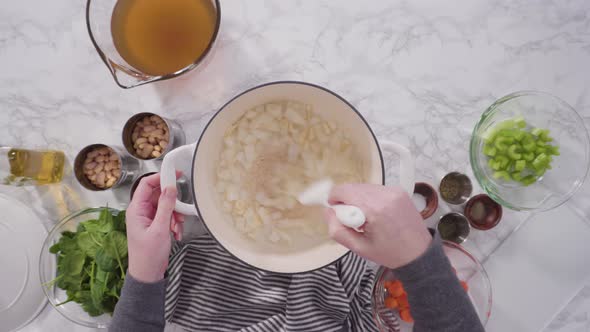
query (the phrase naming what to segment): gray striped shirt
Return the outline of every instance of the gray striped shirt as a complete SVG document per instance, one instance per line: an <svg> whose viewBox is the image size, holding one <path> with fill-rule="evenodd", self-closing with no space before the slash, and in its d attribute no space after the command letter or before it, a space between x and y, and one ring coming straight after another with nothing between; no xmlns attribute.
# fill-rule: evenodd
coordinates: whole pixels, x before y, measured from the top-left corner
<svg viewBox="0 0 590 332"><path fill-rule="evenodd" d="M163 331L166 319L193 331L377 331L371 313L371 292L374 275L367 268L365 261L353 254L346 255L338 262L322 269L308 273L290 276L270 273L253 269L231 256L209 237L202 237L185 245L175 246L169 268L169 277L157 283L149 284L141 283L128 275L109 330L115 332ZM437 236L428 250L420 257L408 265L395 270L396 275L401 279L407 292L415 323L414 332L442 331L447 332L479 332L484 330L469 299L459 283L442 249L440 240Z"/></svg>

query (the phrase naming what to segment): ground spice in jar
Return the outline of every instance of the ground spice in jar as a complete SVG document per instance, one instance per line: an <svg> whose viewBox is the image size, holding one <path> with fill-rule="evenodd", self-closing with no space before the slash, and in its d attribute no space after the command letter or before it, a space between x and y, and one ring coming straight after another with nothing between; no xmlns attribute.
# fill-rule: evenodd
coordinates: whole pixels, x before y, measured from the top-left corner
<svg viewBox="0 0 590 332"><path fill-rule="evenodd" d="M439 190L442 198L447 202L453 204L460 204L464 203L471 194L473 189L471 183L470 179L466 175L456 172L451 172L444 177L441 181L439 186Z"/></svg>
<svg viewBox="0 0 590 332"><path fill-rule="evenodd" d="M449 179L441 182L440 190L442 197L446 200L453 201L457 200L458 197L459 199L460 190L460 186L459 182L454 180L455 179Z"/></svg>
<svg viewBox="0 0 590 332"><path fill-rule="evenodd" d="M441 218L437 226L437 229L440 235L443 240L451 241L459 244L465 241L468 236L470 232L470 229L468 221L463 215L456 213L448 213Z"/></svg>

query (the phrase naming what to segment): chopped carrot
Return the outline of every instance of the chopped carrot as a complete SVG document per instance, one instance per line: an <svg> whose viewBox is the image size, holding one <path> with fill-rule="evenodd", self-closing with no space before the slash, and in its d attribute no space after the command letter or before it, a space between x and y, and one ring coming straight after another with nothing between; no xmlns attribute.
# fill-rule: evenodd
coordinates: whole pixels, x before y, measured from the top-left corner
<svg viewBox="0 0 590 332"><path fill-rule="evenodd" d="M405 309L409 308L409 304L407 294L404 294L396 298L397 301L399 305L400 310L401 309Z"/></svg>
<svg viewBox="0 0 590 332"><path fill-rule="evenodd" d="M386 281L385 280L383 284L386 289L390 288L393 282L390 280Z"/></svg>
<svg viewBox="0 0 590 332"><path fill-rule="evenodd" d="M392 295L390 296L396 297L396 298L401 296L405 294L406 294L403 288L401 287L390 287L388 290L388 292Z"/></svg>
<svg viewBox="0 0 590 332"><path fill-rule="evenodd" d="M401 310L400 311L400 318L404 321L410 323L411 323L414 321L410 313L409 309L403 309Z"/></svg>
<svg viewBox="0 0 590 332"><path fill-rule="evenodd" d="M399 288L403 288L403 286L401 282L402 281L397 280L393 280L391 283L392 287Z"/></svg>
<svg viewBox="0 0 590 332"><path fill-rule="evenodd" d="M467 282L463 281L460 281L461 284L465 291L468 291L469 289Z"/></svg>
<svg viewBox="0 0 590 332"><path fill-rule="evenodd" d="M384 303L386 307L392 309L396 309L399 307L399 303L398 302L395 298L391 297L387 297Z"/></svg>
<svg viewBox="0 0 590 332"><path fill-rule="evenodd" d="M400 296L405 293L402 283L398 280L395 280L390 283L388 288L387 289L390 294L395 297L396 297Z"/></svg>

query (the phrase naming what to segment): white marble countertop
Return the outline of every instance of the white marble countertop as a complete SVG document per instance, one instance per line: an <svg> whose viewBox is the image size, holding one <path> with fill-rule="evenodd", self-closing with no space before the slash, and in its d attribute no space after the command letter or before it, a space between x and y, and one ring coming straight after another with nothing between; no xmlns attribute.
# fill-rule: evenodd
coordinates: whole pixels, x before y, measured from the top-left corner
<svg viewBox="0 0 590 332"><path fill-rule="evenodd" d="M418 180L436 184L444 172L455 170L469 173L468 144L471 131L479 116L495 99L518 90L542 90L561 97L581 113L586 124L590 128L590 5L587 0L554 1L508 0L496 1L462 0L451 3L432 0L404 1L294 1L232 0L222 1L222 23L217 43L206 64L180 78L127 90L117 87L90 42L85 25L84 3L61 0L46 2L24 0L5 2L0 13L0 119L0 141L3 145L64 150L70 162L81 148L92 143L121 145L120 135L123 124L134 113L149 111L179 120L184 126L188 141L194 141L212 114L231 97L248 88L273 80L302 80L322 85L342 95L361 111L379 137L395 140L410 147L416 155ZM127 192L91 193L82 189L70 175L63 184L36 188L0 187L1 191L30 204L48 228L68 212L87 205L126 206ZM563 310L557 310L548 317L539 317L548 332L590 331L590 282ZM503 222L493 231L476 233L467 246L481 260L486 261L513 229L532 216L506 210ZM22 331L87 331L66 320L48 306L38 318ZM572 212L573 217L590 224L590 185L586 184L582 194L561 208ZM512 331L508 321L501 330Z"/></svg>

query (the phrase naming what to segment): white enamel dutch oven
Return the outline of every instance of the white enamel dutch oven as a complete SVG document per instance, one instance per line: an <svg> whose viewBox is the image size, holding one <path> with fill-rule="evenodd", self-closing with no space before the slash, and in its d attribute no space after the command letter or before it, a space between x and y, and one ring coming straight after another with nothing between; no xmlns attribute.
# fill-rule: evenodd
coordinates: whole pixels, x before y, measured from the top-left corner
<svg viewBox="0 0 590 332"><path fill-rule="evenodd" d="M384 184L385 176L383 159L381 149L391 150L400 156L400 186L411 195L414 187L414 162L410 151L397 143L382 141L378 142L370 127L360 113L349 103L334 92L313 84L293 81L282 81L264 84L250 89L236 96L227 103L214 115L205 128L197 142L177 148L166 155L161 166L161 187L174 186L176 165L185 164L192 159L191 179L194 205L177 201L175 210L186 215L198 215L210 233L222 247L238 259L258 269L281 273L299 273L311 271L329 265L348 253L348 249L330 240L324 242L315 246L302 249L278 248L256 242L242 235L234 226L230 216L224 212L220 205L218 194L215 189L216 177L216 170L225 132L243 113L256 106L278 100L293 100L312 105L315 112L326 120L335 123L347 133L350 140L354 142L361 157L364 161L367 183Z"/></svg>

